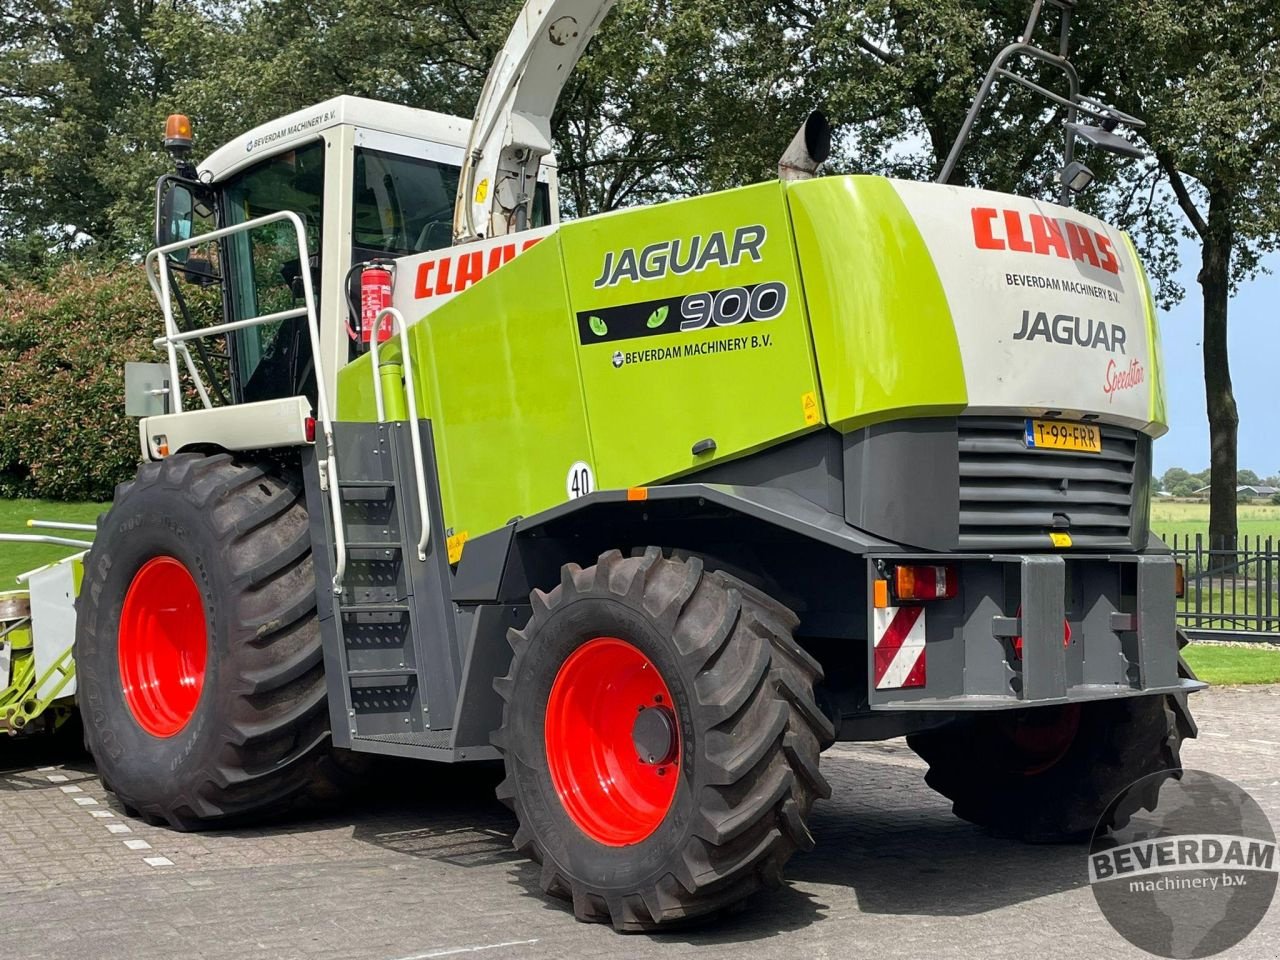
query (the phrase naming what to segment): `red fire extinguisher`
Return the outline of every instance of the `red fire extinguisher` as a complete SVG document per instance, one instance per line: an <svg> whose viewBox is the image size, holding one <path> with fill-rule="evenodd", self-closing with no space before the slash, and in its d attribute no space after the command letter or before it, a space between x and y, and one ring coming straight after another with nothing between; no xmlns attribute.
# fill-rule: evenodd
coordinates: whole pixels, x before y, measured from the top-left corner
<svg viewBox="0 0 1280 960"><path fill-rule="evenodd" d="M385 343L392 335L392 318L386 315L377 323L377 317L379 312L392 306L392 297L394 264L388 261L374 260L364 265L361 275L361 313L360 338L362 343L370 343L371 333L376 321L378 328L378 344Z"/></svg>

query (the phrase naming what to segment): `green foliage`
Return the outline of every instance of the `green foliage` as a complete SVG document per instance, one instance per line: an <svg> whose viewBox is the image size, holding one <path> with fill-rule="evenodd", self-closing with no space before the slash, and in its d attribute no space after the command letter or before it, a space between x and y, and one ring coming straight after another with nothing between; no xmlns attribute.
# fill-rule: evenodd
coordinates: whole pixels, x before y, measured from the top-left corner
<svg viewBox="0 0 1280 960"><path fill-rule="evenodd" d="M1276 493L1271 496L1270 501L1273 504L1280 505L1280 493Z"/></svg>
<svg viewBox="0 0 1280 960"><path fill-rule="evenodd" d="M55 272L45 286L23 282L0 290L0 497L37 496L51 499L107 500L116 484L132 475L138 458L137 422L124 416L123 368L126 361L158 359L151 342L159 329L159 314L140 267L123 267L111 272L85 262L72 262Z"/></svg>

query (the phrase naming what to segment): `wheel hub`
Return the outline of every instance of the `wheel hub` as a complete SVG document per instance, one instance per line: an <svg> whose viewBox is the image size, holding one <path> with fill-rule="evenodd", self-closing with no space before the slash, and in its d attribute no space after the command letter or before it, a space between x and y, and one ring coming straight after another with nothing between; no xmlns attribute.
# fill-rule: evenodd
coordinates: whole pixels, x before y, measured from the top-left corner
<svg viewBox="0 0 1280 960"><path fill-rule="evenodd" d="M125 702L136 721L147 733L159 738L170 738L180 732L193 717L203 688L208 652L207 627L201 593L186 566L171 556L158 556L146 562L135 575L127 591L121 611L117 649L119 669Z"/></svg>
<svg viewBox="0 0 1280 960"><path fill-rule="evenodd" d="M632 729L632 740L640 762L652 765L668 765L674 757L677 745L677 739L674 716L669 708L662 706L645 706L641 705Z"/></svg>
<svg viewBox="0 0 1280 960"><path fill-rule="evenodd" d="M634 645L614 637L595 637L576 649L561 665L548 696L544 734L548 773L566 814L585 835L606 846L626 846L642 842L659 827L673 804L679 779L680 733L670 691L654 663Z"/></svg>

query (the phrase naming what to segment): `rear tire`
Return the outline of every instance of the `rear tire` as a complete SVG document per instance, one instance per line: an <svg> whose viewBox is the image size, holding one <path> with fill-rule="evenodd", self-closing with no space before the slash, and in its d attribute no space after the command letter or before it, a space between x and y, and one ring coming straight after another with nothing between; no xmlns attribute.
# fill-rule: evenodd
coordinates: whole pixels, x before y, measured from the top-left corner
<svg viewBox="0 0 1280 960"><path fill-rule="evenodd" d="M578 920L612 923L617 930L639 930L716 912L781 879L783 865L795 850L813 847L806 820L815 797L831 795L818 766L820 749L834 738L834 728L814 702L813 687L822 670L791 637L797 620L788 609L729 575L705 572L699 558L666 559L653 547L642 557L625 558L614 550L586 570L567 564L557 589L532 593L533 615L525 630L509 632L514 654L510 674L494 684L505 701L502 728L493 735L507 772L497 795L517 813L516 848L541 864L542 890L571 901ZM665 758L638 759L629 719L668 699L661 691L670 691ZM601 775L620 770L606 794L619 796L634 788L642 795L636 806L619 809L592 792L592 755L608 755ZM594 806L581 806L565 788L565 770ZM564 737L558 710L565 705L577 722L565 728L578 734ZM623 725L624 735L610 742L606 728L610 716ZM597 652L605 669L594 674L581 664ZM574 677L571 696L556 682L563 674ZM628 696L644 687L646 702L633 705ZM673 781L662 781L656 766L664 764ZM590 774L574 781L575 762ZM592 716L593 703L605 717Z"/></svg>
<svg viewBox="0 0 1280 960"><path fill-rule="evenodd" d="M1108 804L1124 789L1151 773L1181 768L1180 747L1184 738L1196 736L1190 715L1176 697L1160 695L1055 707L1051 706L981 714L970 721L936 731L907 737L908 745L930 765L925 782L953 802L953 813L994 833L1031 842L1064 842L1088 838ZM1154 804L1155 796L1143 800Z"/></svg>
<svg viewBox="0 0 1280 960"><path fill-rule="evenodd" d="M271 464L239 462L229 455L180 454L141 466L134 482L121 485L85 561L75 652L85 739L107 787L140 816L185 830L276 813L301 798L332 793L331 745L307 513L299 481Z"/></svg>

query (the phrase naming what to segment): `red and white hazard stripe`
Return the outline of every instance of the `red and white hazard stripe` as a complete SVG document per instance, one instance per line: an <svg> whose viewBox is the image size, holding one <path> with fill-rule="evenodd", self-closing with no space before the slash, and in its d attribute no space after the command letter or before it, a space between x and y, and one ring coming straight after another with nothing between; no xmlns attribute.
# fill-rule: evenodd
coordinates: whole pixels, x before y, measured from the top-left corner
<svg viewBox="0 0 1280 960"><path fill-rule="evenodd" d="M903 606L874 609L874 685L877 690L922 687L926 682L925 614L923 606Z"/></svg>

